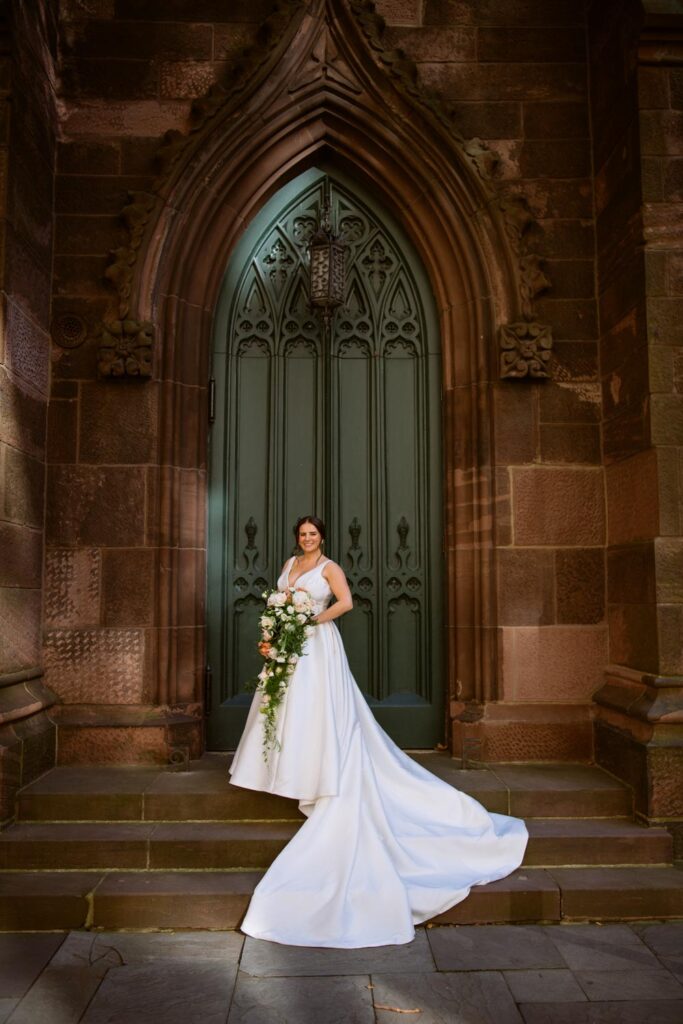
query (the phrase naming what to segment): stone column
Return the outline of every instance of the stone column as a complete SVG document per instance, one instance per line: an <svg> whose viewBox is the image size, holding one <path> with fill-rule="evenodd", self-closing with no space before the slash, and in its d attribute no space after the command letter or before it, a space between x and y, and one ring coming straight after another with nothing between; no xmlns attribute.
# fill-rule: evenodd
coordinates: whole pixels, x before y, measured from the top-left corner
<svg viewBox="0 0 683 1024"><path fill-rule="evenodd" d="M0 262L0 824L13 816L15 791L54 764L55 729L46 711L55 700L44 684L41 645L45 452L45 436L49 374L49 330L52 253L52 205L56 124L54 60L56 52L56 5L48 3L22 4L17 0L1 18L0 77L0 231L2 235Z"/></svg>
<svg viewBox="0 0 683 1024"><path fill-rule="evenodd" d="M634 787L637 811L649 820L667 821L676 832L683 817L683 354L683 193L681 189L683 144L683 48L674 39L683 26L683 16L651 19L648 3L593 3L591 10L591 61L601 327L601 358L608 523L608 590L611 662L596 700L596 752L597 760Z"/></svg>

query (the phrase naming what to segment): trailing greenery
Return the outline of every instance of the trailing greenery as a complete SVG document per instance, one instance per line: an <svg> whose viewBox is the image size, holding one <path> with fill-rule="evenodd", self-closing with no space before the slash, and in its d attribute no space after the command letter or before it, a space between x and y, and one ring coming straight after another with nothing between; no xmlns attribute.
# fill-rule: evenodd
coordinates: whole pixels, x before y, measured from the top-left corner
<svg viewBox="0 0 683 1024"><path fill-rule="evenodd" d="M260 712L264 717L263 747L264 757L267 762L271 751L280 747L276 731L278 712L286 691L289 680L304 650L305 642L312 632L315 614L311 595L304 589L290 588L286 590L267 590L262 595L266 602L266 608L259 621L261 636L258 648L264 659L264 665L257 677L249 681L250 688L261 692Z"/></svg>

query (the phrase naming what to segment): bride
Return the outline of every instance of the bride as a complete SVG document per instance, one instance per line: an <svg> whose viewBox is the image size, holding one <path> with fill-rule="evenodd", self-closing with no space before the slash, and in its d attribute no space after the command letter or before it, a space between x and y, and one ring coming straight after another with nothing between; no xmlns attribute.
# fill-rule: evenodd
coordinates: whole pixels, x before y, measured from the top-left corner
<svg viewBox="0 0 683 1024"><path fill-rule="evenodd" d="M352 676L335 619L353 608L351 594L342 568L322 554L325 526L315 515L300 518L293 529L301 554L288 559L278 580L278 590L307 589L314 603L316 624L293 673L278 713L277 745L266 762L263 756L263 719L260 692L256 693L230 769L233 784L297 799L306 820L257 885L241 927L250 936L291 945L326 947L362 947L411 942L416 924L436 916L467 897L471 887L505 877L521 864L529 834L522 820L486 811L477 801L434 776L399 749L378 724Z"/></svg>

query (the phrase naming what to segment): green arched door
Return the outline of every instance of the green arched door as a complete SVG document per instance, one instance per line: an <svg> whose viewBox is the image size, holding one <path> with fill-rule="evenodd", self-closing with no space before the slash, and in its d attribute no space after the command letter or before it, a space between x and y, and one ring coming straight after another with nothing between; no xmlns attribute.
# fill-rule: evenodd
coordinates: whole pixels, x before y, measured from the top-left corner
<svg viewBox="0 0 683 1024"><path fill-rule="evenodd" d="M255 647L262 589L274 584L284 560L293 550L292 526L300 514L317 513L327 524L326 553L344 567L354 596L355 609L338 622L354 676L383 727L404 747L429 747L442 738L443 720L441 601L443 554L441 526L441 399L439 331L427 277L407 237L391 217L345 178L314 169L301 175L272 198L246 231L228 267L216 315L213 358L216 412L210 443L208 578L208 656L212 691L208 735L209 749L234 749L241 733L252 694L244 693L244 681L258 672L261 662ZM348 243L345 304L335 314L331 338L325 344L319 320L308 306L307 242L318 224L325 190L330 195L333 223Z"/></svg>

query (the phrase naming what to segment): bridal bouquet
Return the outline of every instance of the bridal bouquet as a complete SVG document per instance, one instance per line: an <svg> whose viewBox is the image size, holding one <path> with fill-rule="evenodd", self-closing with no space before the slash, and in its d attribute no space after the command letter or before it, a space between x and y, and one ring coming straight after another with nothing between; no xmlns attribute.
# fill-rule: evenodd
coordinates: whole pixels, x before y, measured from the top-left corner
<svg viewBox="0 0 683 1024"><path fill-rule="evenodd" d="M257 648L266 661L258 676L253 682L253 686L261 692L261 704L260 711L264 716L264 756L267 761L272 747L279 747L276 736L276 724L278 708L282 702L290 676L303 652L304 645L313 628L314 609L311 596L306 590L293 588L287 591L271 590L264 592L266 608L259 621L262 636Z"/></svg>

